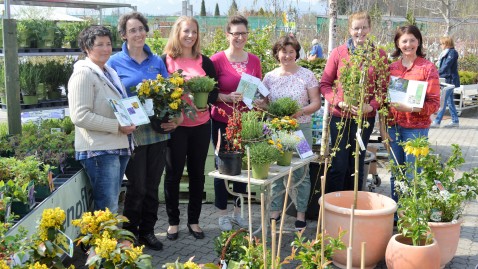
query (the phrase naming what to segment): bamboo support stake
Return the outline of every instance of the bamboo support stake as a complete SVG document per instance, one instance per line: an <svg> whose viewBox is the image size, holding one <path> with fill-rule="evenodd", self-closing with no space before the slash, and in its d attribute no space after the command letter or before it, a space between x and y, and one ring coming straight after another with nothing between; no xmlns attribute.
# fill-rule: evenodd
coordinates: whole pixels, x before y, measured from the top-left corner
<svg viewBox="0 0 478 269"><path fill-rule="evenodd" d="M320 231L322 236L321 245L321 264L324 264L325 260L325 217L324 213L325 209L324 210L325 200L325 189L327 176L328 166L328 158L326 158L325 161L324 174L321 178L321 197L322 197L320 206L319 217L318 226L320 226ZM316 237L318 240L318 233Z"/></svg>
<svg viewBox="0 0 478 269"><path fill-rule="evenodd" d="M247 172L248 180L247 188L248 194L248 210L249 238L249 244L252 244L252 219L251 192L251 184L250 179L251 181L251 174L250 176L251 171L250 166L250 156L249 147L247 147L247 162L248 168Z"/></svg>
<svg viewBox="0 0 478 269"><path fill-rule="evenodd" d="M273 219L271 221L271 258L272 256L271 263L271 269L275 269L275 261L276 243L276 221L277 220Z"/></svg>
<svg viewBox="0 0 478 269"><path fill-rule="evenodd" d="M352 204L351 209L350 225L349 232L349 245L347 249L347 269L352 268L352 254L353 236L353 232L354 214L355 206L353 205ZM349 256L350 254L350 258Z"/></svg>
<svg viewBox="0 0 478 269"><path fill-rule="evenodd" d="M267 240L266 234L267 224L266 226L265 211L265 201L264 193L261 193L261 220L262 234L263 254L263 258L264 268L267 268L267 243L266 238Z"/></svg>
<svg viewBox="0 0 478 269"><path fill-rule="evenodd" d="M289 191L292 175L292 168L289 169L289 174L286 188L285 192L284 205L283 203L282 217L280 222L279 233L279 237L277 251L277 257L279 261L280 259L280 254L282 238L283 227L285 218L285 214L287 206Z"/></svg>
<svg viewBox="0 0 478 269"><path fill-rule="evenodd" d="M361 267L359 268L364 269L365 269L365 254L366 242L362 242L361 247Z"/></svg>

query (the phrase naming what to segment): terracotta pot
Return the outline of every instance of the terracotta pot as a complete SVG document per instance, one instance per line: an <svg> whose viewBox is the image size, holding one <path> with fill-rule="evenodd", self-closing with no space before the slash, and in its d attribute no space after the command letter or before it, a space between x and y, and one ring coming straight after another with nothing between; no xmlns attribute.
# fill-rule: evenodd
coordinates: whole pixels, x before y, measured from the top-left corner
<svg viewBox="0 0 478 269"><path fill-rule="evenodd" d="M397 208L396 204L391 198L377 193L365 192L358 192L357 207L354 218L354 235L352 264L353 268L360 268L361 243L366 241L365 262L365 268L374 268L377 263L384 258L387 244L393 233L393 215ZM354 195L353 191L344 191L325 194L324 211L325 230L333 237L337 237L339 229L347 231L342 239L347 247L349 244L349 233L351 209ZM347 259L346 250L341 251L337 251L333 257L333 263L340 268L346 268Z"/></svg>
<svg viewBox="0 0 478 269"><path fill-rule="evenodd" d="M386 253L386 264L388 269L438 269L440 266L440 251L437 242L434 238L432 244L421 246L413 246L410 238L403 237L401 234L395 234L390 240L387 246Z"/></svg>
<svg viewBox="0 0 478 269"><path fill-rule="evenodd" d="M440 249L440 258L441 256L440 268L444 268L446 264L452 260L455 255L460 237L461 223L462 225L463 220L461 219L455 222L430 222L428 223L431 230L434 238L437 242Z"/></svg>

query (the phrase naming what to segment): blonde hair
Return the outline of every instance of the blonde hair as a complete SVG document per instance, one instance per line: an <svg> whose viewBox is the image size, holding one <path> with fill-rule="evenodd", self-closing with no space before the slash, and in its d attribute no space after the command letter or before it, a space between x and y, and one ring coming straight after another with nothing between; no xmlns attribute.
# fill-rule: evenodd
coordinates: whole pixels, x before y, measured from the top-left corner
<svg viewBox="0 0 478 269"><path fill-rule="evenodd" d="M440 44L444 45L446 49L447 48L453 48L454 46L454 42L452 38L448 36L442 36L444 37L440 37Z"/></svg>
<svg viewBox="0 0 478 269"><path fill-rule="evenodd" d="M366 19L369 25L367 26L371 27L371 19L370 15L367 12L363 11L359 11L361 12L357 12L350 15L348 21L348 25L350 29L353 21L359 20Z"/></svg>
<svg viewBox="0 0 478 269"><path fill-rule="evenodd" d="M170 33L168 41L165 47L163 52L173 58L176 58L181 56L183 52L182 47L180 43L179 37L182 30L181 25L182 22L194 22L197 28L197 38L195 43L192 48L192 54L195 58L199 57L201 53L200 50L200 39L199 26L198 22L195 18L187 16L180 16L176 21L173 26Z"/></svg>

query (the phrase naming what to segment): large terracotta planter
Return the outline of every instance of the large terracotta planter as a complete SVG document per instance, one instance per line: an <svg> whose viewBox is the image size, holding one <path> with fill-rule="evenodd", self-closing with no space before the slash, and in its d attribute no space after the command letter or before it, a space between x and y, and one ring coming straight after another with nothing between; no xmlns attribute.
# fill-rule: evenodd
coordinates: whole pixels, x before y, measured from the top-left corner
<svg viewBox="0 0 478 269"><path fill-rule="evenodd" d="M365 262L365 268L374 268L377 263L384 258L386 246L393 234L393 215L397 208L395 201L388 197L380 194L368 192L358 192L357 210L355 210L354 223L354 235L352 264L353 268L360 268L361 243L366 241ZM325 199L324 203L325 227L326 231L333 237L337 237L339 229L347 231L342 239L347 247L349 244L349 233L351 209L353 202L353 191L342 191L329 193L324 195ZM337 251L333 258L333 263L340 268L346 268L347 261L345 249L344 251Z"/></svg>
<svg viewBox="0 0 478 269"><path fill-rule="evenodd" d="M411 239L403 237L401 234L396 234L391 238L386 250L386 264L388 269L438 269L440 266L440 251L437 242L434 238L432 244L424 246L412 246Z"/></svg>
<svg viewBox="0 0 478 269"><path fill-rule="evenodd" d="M460 237L461 223L464 221L460 220L453 222L428 222L429 226L433 234L434 239L437 241L440 251L440 268L444 268L446 264L452 260L455 255Z"/></svg>

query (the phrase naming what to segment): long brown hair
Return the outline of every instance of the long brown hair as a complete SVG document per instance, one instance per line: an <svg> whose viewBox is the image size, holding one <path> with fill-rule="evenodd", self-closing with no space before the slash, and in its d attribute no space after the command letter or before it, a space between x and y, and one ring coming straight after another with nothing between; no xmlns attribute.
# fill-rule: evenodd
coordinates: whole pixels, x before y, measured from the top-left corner
<svg viewBox="0 0 478 269"><path fill-rule="evenodd" d="M182 47L180 43L179 37L182 30L181 25L182 22L195 22L197 29L197 38L195 43L192 48L192 54L195 58L199 57L201 53L200 50L200 39L199 26L198 22L195 18L187 16L180 16L174 24L170 33L168 41L165 47L163 52L173 58L181 57L182 53Z"/></svg>

